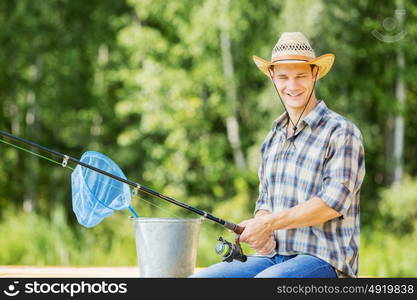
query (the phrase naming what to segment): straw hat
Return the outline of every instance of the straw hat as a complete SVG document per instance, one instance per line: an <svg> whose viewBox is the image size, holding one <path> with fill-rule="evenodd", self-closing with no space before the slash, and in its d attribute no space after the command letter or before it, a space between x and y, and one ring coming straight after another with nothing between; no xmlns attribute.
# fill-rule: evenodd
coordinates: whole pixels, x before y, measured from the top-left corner
<svg viewBox="0 0 417 300"><path fill-rule="evenodd" d="M268 61L256 56L253 56L255 63L259 69L269 77L270 75L268 70L270 66L284 64L303 63L312 65L316 65L319 67L319 71L317 79L324 77L330 70L333 64L335 57L333 53L325 54L316 58L315 54L306 37L300 32L284 32L279 39L272 51L271 61Z"/></svg>

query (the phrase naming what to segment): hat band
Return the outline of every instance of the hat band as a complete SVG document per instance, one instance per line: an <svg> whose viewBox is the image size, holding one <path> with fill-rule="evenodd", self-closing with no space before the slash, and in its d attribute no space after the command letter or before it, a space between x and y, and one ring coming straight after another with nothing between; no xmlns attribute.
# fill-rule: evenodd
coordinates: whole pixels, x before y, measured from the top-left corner
<svg viewBox="0 0 417 300"><path fill-rule="evenodd" d="M307 56L295 55L290 55L286 56L282 56L276 57L272 59L272 63L275 63L281 61L288 61L286 60L295 61L303 61L307 62L315 58L312 58Z"/></svg>

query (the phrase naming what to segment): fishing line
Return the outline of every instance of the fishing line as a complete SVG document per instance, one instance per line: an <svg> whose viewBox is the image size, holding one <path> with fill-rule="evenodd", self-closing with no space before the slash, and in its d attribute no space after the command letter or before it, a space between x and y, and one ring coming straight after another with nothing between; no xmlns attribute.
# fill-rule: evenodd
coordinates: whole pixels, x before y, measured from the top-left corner
<svg viewBox="0 0 417 300"><path fill-rule="evenodd" d="M17 145L10 143L0 138L0 142L4 143L15 148L23 151L36 156L40 158L44 159L48 161L69 169L73 170L75 169L69 166L70 165L62 166L61 162L56 161L52 159L37 153L25 148L17 146ZM147 203L152 206L153 206L170 215L175 217L179 217L179 216L170 211L159 206L141 197L137 194L136 196L135 194L132 196L137 198L137 199ZM111 187L121 192L124 192L120 188L112 184L110 184ZM98 179L97 181L104 184L104 180L102 180Z"/></svg>
<svg viewBox="0 0 417 300"><path fill-rule="evenodd" d="M37 153L32 151L18 146L10 143L4 140L0 139L0 142L2 142L8 145L18 149L36 156L44 159L62 166L62 163L56 161L47 157L41 155ZM63 168L68 168L72 170L74 170L75 169L68 166L67 166Z"/></svg>

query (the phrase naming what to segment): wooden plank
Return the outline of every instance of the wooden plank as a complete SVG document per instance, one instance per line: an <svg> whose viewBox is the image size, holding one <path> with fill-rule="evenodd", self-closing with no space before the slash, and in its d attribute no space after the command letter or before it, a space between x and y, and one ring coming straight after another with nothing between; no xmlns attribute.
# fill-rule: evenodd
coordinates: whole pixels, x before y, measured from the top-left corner
<svg viewBox="0 0 417 300"><path fill-rule="evenodd" d="M112 278L116 277L120 278L139 277L139 271L138 267L65 267L47 266L43 267L35 266L0 266L0 277L48 277L58 278L81 277L88 278L86 277L97 278L95 277Z"/></svg>
<svg viewBox="0 0 417 300"><path fill-rule="evenodd" d="M43 277L52 278L134 278L139 277L139 267L83 267L61 266L11 266L7 265L5 266L0 266L0 277L15 278L20 278L24 277L31 278L39 278ZM196 271L200 269L202 268L196 268Z"/></svg>

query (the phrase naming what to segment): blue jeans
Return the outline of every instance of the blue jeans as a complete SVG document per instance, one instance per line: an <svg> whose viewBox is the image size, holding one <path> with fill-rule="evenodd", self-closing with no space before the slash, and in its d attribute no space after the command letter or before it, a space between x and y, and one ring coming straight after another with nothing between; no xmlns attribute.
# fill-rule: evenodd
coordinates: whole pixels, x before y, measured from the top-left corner
<svg viewBox="0 0 417 300"><path fill-rule="evenodd" d="M189 277L212 278L293 278L336 278L337 275L333 267L328 263L316 257L309 255L292 255L290 256L276 255L272 257L254 256L248 256L247 262L234 261L229 263L227 262L221 262L208 267Z"/></svg>

